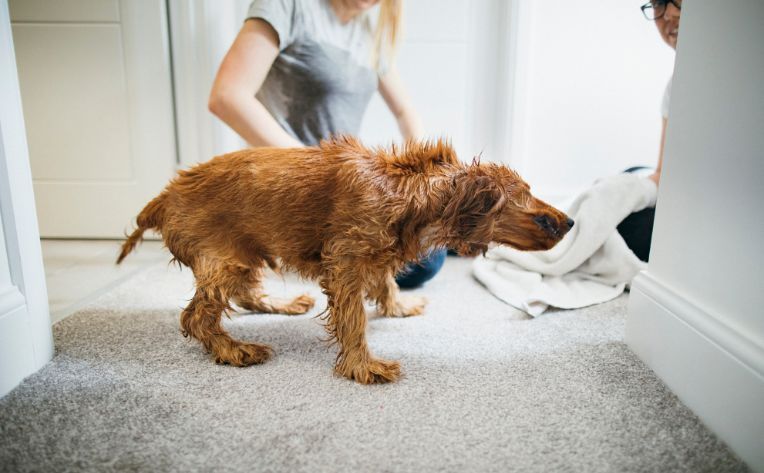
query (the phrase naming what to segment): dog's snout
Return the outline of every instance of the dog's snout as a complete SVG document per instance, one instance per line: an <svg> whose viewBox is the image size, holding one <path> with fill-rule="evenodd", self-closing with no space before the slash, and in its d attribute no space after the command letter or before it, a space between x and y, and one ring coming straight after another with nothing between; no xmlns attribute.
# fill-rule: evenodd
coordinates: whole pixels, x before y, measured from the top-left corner
<svg viewBox="0 0 764 473"><path fill-rule="evenodd" d="M575 223L574 220L569 217L568 217L566 222L569 229L573 227Z"/></svg>

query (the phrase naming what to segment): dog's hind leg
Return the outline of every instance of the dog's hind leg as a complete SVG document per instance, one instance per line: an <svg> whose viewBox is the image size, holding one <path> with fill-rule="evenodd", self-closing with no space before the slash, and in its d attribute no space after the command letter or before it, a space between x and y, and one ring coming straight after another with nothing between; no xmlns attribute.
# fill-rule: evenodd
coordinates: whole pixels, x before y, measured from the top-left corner
<svg viewBox="0 0 764 473"><path fill-rule="evenodd" d="M369 298L375 301L380 314L387 317L405 317L423 314L427 301L426 297L414 295L402 295L394 278L391 272L378 282L369 294Z"/></svg>
<svg viewBox="0 0 764 473"><path fill-rule="evenodd" d="M230 309L228 302L231 292L240 287L249 270L236 265L212 264L210 259L197 258L193 267L197 286L195 294L188 306L183 311L181 317L181 325L184 336L190 336L200 341L217 363L241 366L263 363L272 355L272 349L266 345L240 342L231 338L221 325L221 317L225 311Z"/></svg>
<svg viewBox="0 0 764 473"><path fill-rule="evenodd" d="M241 286L237 288L232 298L233 302L245 310L260 313L276 313L290 315L298 315L306 313L313 307L315 302L313 298L306 294L298 296L293 299L286 299L276 298L266 295L262 290L261 280L263 273L262 268L256 268L251 270L248 276Z"/></svg>
<svg viewBox="0 0 764 473"><path fill-rule="evenodd" d="M321 285L328 299L328 316L326 328L332 338L336 340L339 346L335 369L338 374L363 384L380 383L396 381L400 374L400 364L395 361L390 361L374 357L369 350L366 340L366 316L363 304L364 285L361 276L352 269L359 265L348 264L335 268L321 280Z"/></svg>

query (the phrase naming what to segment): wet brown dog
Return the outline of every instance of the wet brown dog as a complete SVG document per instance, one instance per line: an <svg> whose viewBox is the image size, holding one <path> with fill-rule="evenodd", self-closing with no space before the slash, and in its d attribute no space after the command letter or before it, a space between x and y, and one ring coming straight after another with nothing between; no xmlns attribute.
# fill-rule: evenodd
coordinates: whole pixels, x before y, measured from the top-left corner
<svg viewBox="0 0 764 473"><path fill-rule="evenodd" d="M199 340L217 362L241 366L265 362L271 354L269 346L233 340L221 326L221 317L231 302L255 312L305 314L315 302L305 294L287 302L271 299L262 292L261 279L266 265L294 270L304 277L318 280L328 299L327 330L339 347L335 369L341 375L364 384L397 380L401 370L398 362L375 358L370 352L365 339L366 320L364 296L374 301L382 315L400 317L423 313L425 299L400 295L393 276L408 262L416 261L433 247L455 248L460 254L473 256L484 252L492 241L524 250L545 250L553 247L574 224L564 213L531 196L527 183L505 166L474 161L470 166L460 162L452 148L444 142L407 143L403 148L368 149L352 138L342 137L303 149L258 148L224 155L180 173L137 217L137 228L124 243L118 263L138 244L147 228L159 231L175 260L191 268L196 280L196 293L181 315L182 332Z"/></svg>

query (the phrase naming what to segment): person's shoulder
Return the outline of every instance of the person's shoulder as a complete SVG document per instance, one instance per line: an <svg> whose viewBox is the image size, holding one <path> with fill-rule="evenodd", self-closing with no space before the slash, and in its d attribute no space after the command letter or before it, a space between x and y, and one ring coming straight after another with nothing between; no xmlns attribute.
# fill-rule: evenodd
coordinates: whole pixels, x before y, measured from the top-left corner
<svg viewBox="0 0 764 473"><path fill-rule="evenodd" d="M294 39L295 33L298 29L295 24L297 7L296 2L299 0L253 0L250 4L246 19L260 19L266 21L276 32L279 38L279 46L280 50L285 49Z"/></svg>

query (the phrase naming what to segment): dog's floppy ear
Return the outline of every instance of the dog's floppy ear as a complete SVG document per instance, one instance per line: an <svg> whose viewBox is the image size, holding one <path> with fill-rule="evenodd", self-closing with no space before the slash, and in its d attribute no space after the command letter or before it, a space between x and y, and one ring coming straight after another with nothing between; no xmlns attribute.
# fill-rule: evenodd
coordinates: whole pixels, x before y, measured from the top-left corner
<svg viewBox="0 0 764 473"><path fill-rule="evenodd" d="M473 255L485 251L492 237L494 222L493 216L499 212L503 206L506 198L496 182L492 177L481 172L478 166L474 165L456 175L453 179L453 193L445 208L442 216L445 228L450 237L454 239L459 248L455 248L459 253Z"/></svg>

